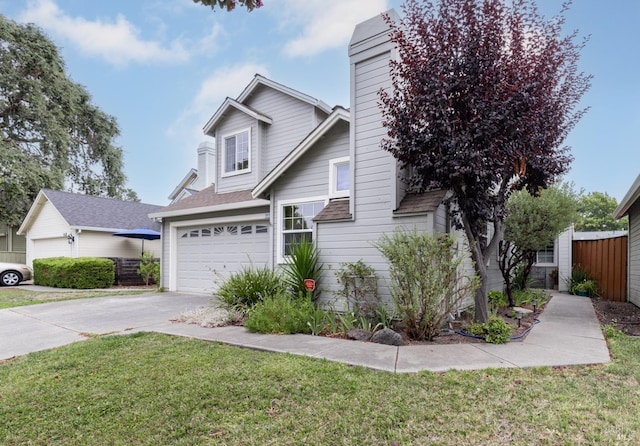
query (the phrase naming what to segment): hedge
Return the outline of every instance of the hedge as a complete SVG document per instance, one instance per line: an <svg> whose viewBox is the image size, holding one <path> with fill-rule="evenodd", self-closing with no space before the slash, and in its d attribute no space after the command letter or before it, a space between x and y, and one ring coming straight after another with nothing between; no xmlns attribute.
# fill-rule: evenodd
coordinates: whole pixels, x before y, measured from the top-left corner
<svg viewBox="0 0 640 446"><path fill-rule="evenodd" d="M62 288L88 289L101 288L109 288L114 284L115 276L114 264L110 259L87 257L79 258L58 257L54 258L35 259L33 262L34 276L34 284L38 285Z"/></svg>

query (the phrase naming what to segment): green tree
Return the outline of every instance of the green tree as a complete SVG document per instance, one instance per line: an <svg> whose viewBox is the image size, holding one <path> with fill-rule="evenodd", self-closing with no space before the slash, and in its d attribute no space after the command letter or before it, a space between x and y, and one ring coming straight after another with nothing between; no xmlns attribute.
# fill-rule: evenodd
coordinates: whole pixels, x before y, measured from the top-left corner
<svg viewBox="0 0 640 446"><path fill-rule="evenodd" d="M618 221L614 219L613 214L618 205L617 200L613 197L609 196L606 192L592 192L580 197L578 208L579 217L575 226L575 231L611 231L628 229L628 219L626 216Z"/></svg>
<svg viewBox="0 0 640 446"><path fill-rule="evenodd" d="M510 306L514 305L512 290L514 276L517 269L522 268L522 283L516 285L524 287L536 258L536 252L550 245L560 233L569 227L577 219L577 195L569 184L563 185L542 190L538 196L533 196L525 190L518 191L512 194L507 204L507 216L504 221L505 228L504 237L499 249L499 266L505 281L506 291Z"/></svg>
<svg viewBox="0 0 640 446"><path fill-rule="evenodd" d="M241 7L245 7L249 12L256 8L259 8L263 6L262 0L192 0L196 3L199 3L206 6L210 6L214 10L216 6L224 10L230 11L234 10L236 6L240 5Z"/></svg>
<svg viewBox="0 0 640 446"><path fill-rule="evenodd" d="M119 133L116 120L93 105L86 89L67 77L64 64L54 44L36 26L18 24L0 15L0 161L0 221L15 226L21 222L40 188L64 189L117 198L137 198L134 192L124 188L125 178L123 173L122 151L112 143Z"/></svg>
<svg viewBox="0 0 640 446"><path fill-rule="evenodd" d="M571 157L563 141L585 111L576 108L590 84L590 77L580 72L577 65L583 43L576 41L576 34L562 35L563 14L548 20L539 14L532 0L442 0L438 2L406 0L404 18L397 23L387 16L391 31L391 38L398 51L398 59L391 62L391 88L380 91L384 123L388 136L381 145L394 156L402 167L412 166L414 174L410 185L419 191L445 189L451 192L452 220L457 228L463 229L471 247L471 255L481 283L475 299L475 316L480 323L488 320L488 264L503 237L503 221L507 200L515 190L526 189L533 193L554 183L569 167Z"/></svg>

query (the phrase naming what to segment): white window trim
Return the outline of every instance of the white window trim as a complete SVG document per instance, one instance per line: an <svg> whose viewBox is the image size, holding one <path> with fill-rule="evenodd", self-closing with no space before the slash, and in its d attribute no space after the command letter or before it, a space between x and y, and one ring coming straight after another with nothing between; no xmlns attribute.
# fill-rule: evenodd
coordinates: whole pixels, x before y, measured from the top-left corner
<svg viewBox="0 0 640 446"><path fill-rule="evenodd" d="M551 263L546 262L540 263L537 262L538 256L538 252L540 251L536 251L536 261L533 266L542 267L557 267L558 265L558 249L557 238L556 238L553 243L554 250L553 255L554 261Z"/></svg>
<svg viewBox="0 0 640 446"><path fill-rule="evenodd" d="M277 256L277 260L278 264L285 264L285 258L282 254L282 246L283 242L282 231L283 207L294 204L302 204L311 202L322 201L326 207L328 200L328 196L317 196L315 197L308 197L296 199L281 200L277 201L277 226L275 231L277 240L276 242ZM314 224L311 232L313 240L316 240L316 225Z"/></svg>
<svg viewBox="0 0 640 446"><path fill-rule="evenodd" d="M221 136L222 156L221 173L221 177L229 177L242 174L250 173L252 166L252 142L251 127L246 128L226 134ZM248 168L241 170L237 170L229 172L226 172L226 146L225 142L228 138L236 136L246 132L248 133ZM237 145L236 148L237 151Z"/></svg>
<svg viewBox="0 0 640 446"><path fill-rule="evenodd" d="M344 190L338 191L336 185L337 187L337 166L345 164L350 164L350 157L342 157L329 160L329 198L345 198L350 196L350 192L351 184L349 189L345 191ZM351 182L351 176L349 173L349 178Z"/></svg>

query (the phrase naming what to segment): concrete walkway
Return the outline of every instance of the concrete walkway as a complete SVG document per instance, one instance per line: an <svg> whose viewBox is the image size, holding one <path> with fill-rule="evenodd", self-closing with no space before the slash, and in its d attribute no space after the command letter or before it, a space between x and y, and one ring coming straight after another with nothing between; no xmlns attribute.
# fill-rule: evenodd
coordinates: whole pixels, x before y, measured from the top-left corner
<svg viewBox="0 0 640 446"><path fill-rule="evenodd" d="M212 341L264 351L302 355L392 372L443 371L453 369L465 370L491 368L551 366L605 363L610 361L609 352L589 298L560 294L554 295L541 316L540 321L523 341L499 345L481 343L440 345L420 345L396 347L370 343L305 335L269 335L253 334L240 327L203 328L197 325L172 322L168 321L184 311L207 306L212 297L172 293L154 293L135 296L99 298L68 301L0 310L0 360L34 351L56 347L87 338L87 334L123 334L139 331L151 331Z"/></svg>

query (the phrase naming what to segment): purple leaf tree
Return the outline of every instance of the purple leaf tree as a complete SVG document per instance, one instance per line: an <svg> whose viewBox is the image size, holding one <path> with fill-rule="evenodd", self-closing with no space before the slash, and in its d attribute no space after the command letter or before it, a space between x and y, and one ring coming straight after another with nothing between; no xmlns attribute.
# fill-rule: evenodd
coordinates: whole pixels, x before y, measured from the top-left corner
<svg viewBox="0 0 640 446"><path fill-rule="evenodd" d="M476 272L482 281L475 298L476 320L484 323L488 317L488 261L494 256L502 234L507 200L513 191L525 188L534 194L552 184L568 169L572 158L563 143L567 135L587 109L579 109L579 101L590 85L591 77L579 71L577 64L586 39L577 42L577 31L563 37L564 14L569 6L565 4L558 16L548 19L541 15L532 0L441 0L437 5L429 1L407 0L403 6L404 16L398 24L386 17L399 56L391 64L392 89L380 91L383 124L389 133L381 145L405 167L411 167L410 185L416 190L445 189L451 192L451 217L456 227L463 230L469 242Z"/></svg>

